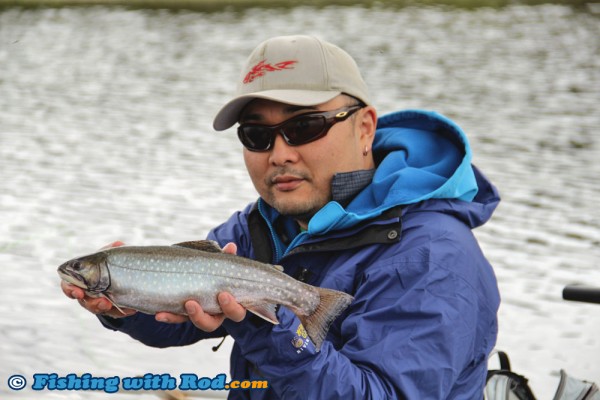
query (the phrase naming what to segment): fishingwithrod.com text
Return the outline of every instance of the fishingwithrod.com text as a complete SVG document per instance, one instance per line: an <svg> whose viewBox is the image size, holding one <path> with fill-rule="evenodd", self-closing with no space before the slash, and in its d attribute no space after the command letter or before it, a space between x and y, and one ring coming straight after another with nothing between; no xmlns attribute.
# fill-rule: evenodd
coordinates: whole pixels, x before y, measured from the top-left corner
<svg viewBox="0 0 600 400"><path fill-rule="evenodd" d="M214 377L201 377L192 373L185 373L175 377L168 374L156 374L148 373L142 376L130 377L121 377L117 376L107 377L99 377L86 373L79 375L71 373L65 376L60 376L55 373L36 373L29 380L21 375L14 375L8 378L7 384L10 389L16 391L28 388L37 391L102 391L106 393L115 393L119 391L165 391L169 390L192 391L223 390L252 390L268 388L268 380L246 380L242 381L234 380L227 383L226 374L220 374Z"/></svg>

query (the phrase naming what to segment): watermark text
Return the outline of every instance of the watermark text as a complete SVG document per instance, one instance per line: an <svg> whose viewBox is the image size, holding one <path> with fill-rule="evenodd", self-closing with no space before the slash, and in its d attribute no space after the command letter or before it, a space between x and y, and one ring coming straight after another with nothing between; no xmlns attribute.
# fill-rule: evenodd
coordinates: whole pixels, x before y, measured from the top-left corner
<svg viewBox="0 0 600 400"><path fill-rule="evenodd" d="M94 376L89 373L78 375L73 373L61 376L55 373L35 373L31 379L30 389L37 391L100 391L111 394L120 391L167 391L171 390L190 391L225 390L260 390L268 389L269 383L265 380L236 380L228 381L226 374L220 374L214 377L202 377L192 373L185 373L175 377L168 374L158 374L148 373L142 376L128 377L111 376L107 377ZM12 375L7 382L9 388L15 391L25 389L28 384L28 378L21 375Z"/></svg>

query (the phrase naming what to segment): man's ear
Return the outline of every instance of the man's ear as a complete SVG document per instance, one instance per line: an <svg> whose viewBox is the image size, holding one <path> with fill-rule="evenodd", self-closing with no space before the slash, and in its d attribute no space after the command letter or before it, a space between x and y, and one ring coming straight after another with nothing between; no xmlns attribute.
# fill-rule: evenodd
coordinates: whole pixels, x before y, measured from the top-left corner
<svg viewBox="0 0 600 400"><path fill-rule="evenodd" d="M377 124L377 114L375 108L371 106L366 106L359 113L355 122L359 130L360 151L362 152L363 166L364 169L370 169L375 168L374 158L372 150Z"/></svg>
<svg viewBox="0 0 600 400"><path fill-rule="evenodd" d="M371 149L377 125L377 113L374 107L370 106L365 106L361 111L358 116L356 123L360 130L361 137L360 137L362 145L367 147Z"/></svg>

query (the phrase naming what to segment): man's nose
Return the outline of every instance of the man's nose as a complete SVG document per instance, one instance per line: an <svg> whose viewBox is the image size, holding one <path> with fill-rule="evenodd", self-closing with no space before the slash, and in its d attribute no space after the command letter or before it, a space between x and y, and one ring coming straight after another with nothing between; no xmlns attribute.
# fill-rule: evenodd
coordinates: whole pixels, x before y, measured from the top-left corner
<svg viewBox="0 0 600 400"><path fill-rule="evenodd" d="M299 154L297 150L297 147L288 145L280 132L275 137L274 141L273 146L270 151L270 162L274 165L283 165L289 163L296 163L299 159Z"/></svg>

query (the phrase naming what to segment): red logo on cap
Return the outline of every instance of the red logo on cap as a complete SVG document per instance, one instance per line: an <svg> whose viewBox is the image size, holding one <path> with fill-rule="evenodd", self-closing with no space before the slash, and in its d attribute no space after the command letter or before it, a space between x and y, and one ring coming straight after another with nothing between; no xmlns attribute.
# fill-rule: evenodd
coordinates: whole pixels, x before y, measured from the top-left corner
<svg viewBox="0 0 600 400"><path fill-rule="evenodd" d="M268 72L278 71L286 69L293 69L292 65L298 62L293 60L288 61L284 61L274 64L269 64L264 60L261 61L252 68L245 77L243 81L244 85L250 83L259 77L264 76Z"/></svg>

